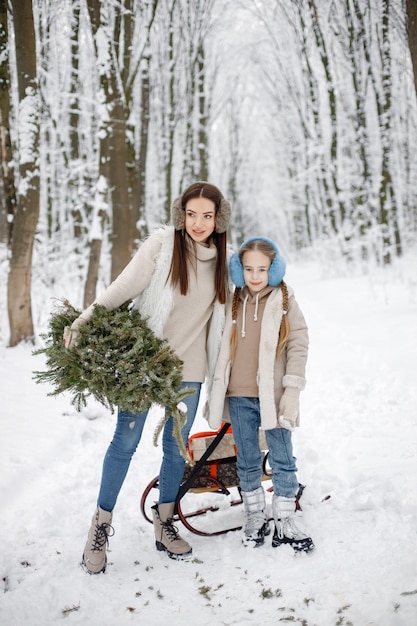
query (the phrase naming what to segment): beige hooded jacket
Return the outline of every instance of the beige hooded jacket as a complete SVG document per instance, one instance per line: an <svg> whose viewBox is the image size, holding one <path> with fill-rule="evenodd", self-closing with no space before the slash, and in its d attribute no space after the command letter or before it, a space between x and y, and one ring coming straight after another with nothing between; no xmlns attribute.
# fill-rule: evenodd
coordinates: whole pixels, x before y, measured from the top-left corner
<svg viewBox="0 0 417 626"><path fill-rule="evenodd" d="M309 343L308 330L304 317L295 299L293 290L289 286L288 320L292 329L285 349L277 359L276 354L280 327L283 311L282 293L280 288L274 288L266 302L263 314L260 337L259 350L258 384L261 416L261 427L266 430L278 427L277 419L279 402L285 387L295 387L301 390L305 387L305 372L307 360ZM225 327L219 356L215 370L212 390L205 407L204 414L213 430L219 428L222 421L230 421L229 417L227 392L230 376L231 365L230 358L230 339L232 328L231 303L227 310Z"/></svg>

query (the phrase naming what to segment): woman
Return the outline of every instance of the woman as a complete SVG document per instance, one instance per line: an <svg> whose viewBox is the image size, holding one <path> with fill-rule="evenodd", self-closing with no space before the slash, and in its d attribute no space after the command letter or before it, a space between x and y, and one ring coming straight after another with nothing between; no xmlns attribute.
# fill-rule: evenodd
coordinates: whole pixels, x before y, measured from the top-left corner
<svg viewBox="0 0 417 626"><path fill-rule="evenodd" d="M76 342L78 326L87 322L96 303L111 311L132 298L154 334L167 341L183 363L183 386L194 388L196 393L184 399L187 409L187 419L182 432L185 443L196 414L202 384L212 370L218 353L224 321L224 311L228 288L227 273L227 230L232 209L217 187L202 180L193 184L173 203L171 214L173 226L165 226L149 236L120 275L96 301L82 313L72 325L65 345L70 348ZM115 433L104 459L101 483L97 503L82 560L83 566L90 574L105 572L108 537L114 532L111 525L113 510L131 461L141 437L147 413L134 414L119 407ZM173 419L171 416L163 429L163 457L159 477L159 503L152 508L157 550L166 552L170 558L183 559L191 556L192 548L179 534L172 521L177 493L183 477L185 461L181 456L173 432ZM138 394L142 383L138 380Z"/></svg>

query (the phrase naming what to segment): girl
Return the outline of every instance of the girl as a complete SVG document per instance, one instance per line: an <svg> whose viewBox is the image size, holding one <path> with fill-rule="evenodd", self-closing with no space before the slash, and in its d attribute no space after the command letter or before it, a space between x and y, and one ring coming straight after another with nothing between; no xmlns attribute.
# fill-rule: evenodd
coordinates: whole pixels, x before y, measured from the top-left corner
<svg viewBox="0 0 417 626"><path fill-rule="evenodd" d="M265 495L262 485L262 456L259 446L259 427L264 428L268 447L274 492L272 506L275 527L272 545L290 544L295 550L307 552L315 548L311 538L297 528L295 522L297 482L295 459L293 455L291 432L299 421L299 395L305 384L305 372L308 350L308 328L291 289L283 281L286 265L276 245L267 238L256 237L246 240L230 261L230 276L236 287L231 307L227 314L221 350L215 372L212 393L208 404L210 426L217 429L223 419L231 422L237 449L237 466L245 512L243 544L257 546L264 544L264 538L270 531L265 511Z"/></svg>
<svg viewBox="0 0 417 626"><path fill-rule="evenodd" d="M187 421L183 428L183 436L186 443L196 413L201 387L206 375L206 365L214 364L217 356L224 322L225 304L227 296L227 230L232 209L217 187L206 182L195 182L173 204L171 213L173 225L161 228L147 239L120 275L96 301L81 314L64 338L69 349L76 343L78 327L87 322L95 304L103 305L108 310L113 310L128 300L136 298L135 305L148 320L148 325L158 337L166 339L183 363L183 386L195 388L195 394L186 397L184 401L187 406ZM82 560L83 566L90 574L105 572L108 537L113 534L112 513L131 460L141 438L147 413L134 414L119 407L115 433L105 456L98 499ZM191 547L178 533L172 522L176 497L183 475L185 465L172 432L173 422L172 416L163 430L163 457L159 477L159 503L153 507L153 519L157 549L176 559L188 558L192 551Z"/></svg>

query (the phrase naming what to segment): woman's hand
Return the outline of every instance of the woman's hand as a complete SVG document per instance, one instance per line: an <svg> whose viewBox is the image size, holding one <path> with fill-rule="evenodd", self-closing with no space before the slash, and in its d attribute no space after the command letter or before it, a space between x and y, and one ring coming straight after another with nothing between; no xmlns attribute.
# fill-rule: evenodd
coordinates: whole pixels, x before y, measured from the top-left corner
<svg viewBox="0 0 417 626"><path fill-rule="evenodd" d="M72 323L71 327L64 327L63 339L64 343L66 349L71 349L78 346L80 339L80 335L79 328L87 322L83 318L79 317Z"/></svg>

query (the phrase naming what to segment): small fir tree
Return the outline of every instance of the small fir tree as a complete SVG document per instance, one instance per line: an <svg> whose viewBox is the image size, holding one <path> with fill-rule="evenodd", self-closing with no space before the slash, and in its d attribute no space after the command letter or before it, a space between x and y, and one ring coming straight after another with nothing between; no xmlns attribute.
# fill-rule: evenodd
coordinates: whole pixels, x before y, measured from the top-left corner
<svg viewBox="0 0 417 626"><path fill-rule="evenodd" d="M179 390L182 380L182 363L167 342L156 337L138 311L125 304L113 311L107 311L102 305L96 305L89 321L79 329L80 334L77 347L66 349L63 340L63 332L81 313L64 299L50 318L48 332L41 337L45 340L45 347L35 350L34 354L45 354L47 371L34 371L34 377L37 383L50 383L54 389L47 395L56 395L68 391L72 397L71 402L79 412L86 405L88 396L92 396L111 411L117 406L136 413L148 410L152 404L158 404L165 407L165 414L154 431L154 445L156 445L160 433L171 414L174 420L174 434L183 457L190 462L181 432L186 419L186 408L182 400L195 391L189 388Z"/></svg>

